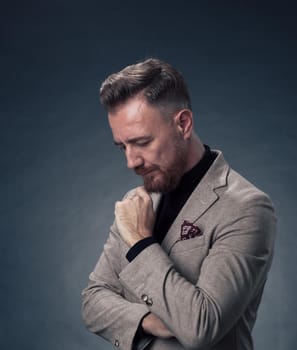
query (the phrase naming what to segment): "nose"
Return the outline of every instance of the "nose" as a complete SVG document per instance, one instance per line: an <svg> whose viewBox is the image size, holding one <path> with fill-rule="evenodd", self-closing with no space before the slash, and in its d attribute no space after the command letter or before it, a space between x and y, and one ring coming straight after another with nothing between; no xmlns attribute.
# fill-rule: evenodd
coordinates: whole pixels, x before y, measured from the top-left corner
<svg viewBox="0 0 297 350"><path fill-rule="evenodd" d="M138 167L142 165L143 165L143 159L139 152L135 151L132 147L128 147L127 145L126 151L127 167L131 169Z"/></svg>

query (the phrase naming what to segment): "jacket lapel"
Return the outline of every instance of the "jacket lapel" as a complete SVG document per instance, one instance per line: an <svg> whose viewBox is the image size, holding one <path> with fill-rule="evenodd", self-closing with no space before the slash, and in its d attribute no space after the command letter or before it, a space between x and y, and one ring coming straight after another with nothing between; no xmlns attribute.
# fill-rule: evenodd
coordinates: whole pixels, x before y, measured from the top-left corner
<svg viewBox="0 0 297 350"><path fill-rule="evenodd" d="M227 176L229 169L229 167L220 151L216 151L218 155L208 171L193 192L174 221L161 244L164 250L168 253L173 245L180 239L181 230L181 226L185 220L194 223L219 199L219 195L216 191L217 188L226 186L227 182Z"/></svg>

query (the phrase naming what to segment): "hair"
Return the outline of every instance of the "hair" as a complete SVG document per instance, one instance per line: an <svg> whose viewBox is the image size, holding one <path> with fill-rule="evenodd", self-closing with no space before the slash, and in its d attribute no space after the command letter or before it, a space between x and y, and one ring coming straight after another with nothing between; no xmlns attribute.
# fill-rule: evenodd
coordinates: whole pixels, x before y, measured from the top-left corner
<svg viewBox="0 0 297 350"><path fill-rule="evenodd" d="M113 109L130 98L142 93L149 104L162 108L168 108L176 110L186 108L191 110L191 101L185 81L181 73L169 64L158 59L154 58L150 58L135 64L130 65L118 72L112 74L102 83L99 94L102 105L109 111Z"/></svg>

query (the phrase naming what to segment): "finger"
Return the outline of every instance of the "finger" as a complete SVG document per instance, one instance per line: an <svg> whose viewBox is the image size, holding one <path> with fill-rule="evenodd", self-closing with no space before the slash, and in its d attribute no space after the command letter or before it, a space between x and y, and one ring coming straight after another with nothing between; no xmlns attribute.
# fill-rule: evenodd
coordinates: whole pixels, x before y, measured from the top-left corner
<svg viewBox="0 0 297 350"><path fill-rule="evenodd" d="M119 208L121 204L120 200L119 202L118 200L115 204L115 208L114 212L116 216L118 212L119 210Z"/></svg>
<svg viewBox="0 0 297 350"><path fill-rule="evenodd" d="M136 192L140 191L138 192L144 193L148 195L150 194L145 190L144 186L138 186L135 190Z"/></svg>
<svg viewBox="0 0 297 350"><path fill-rule="evenodd" d="M117 201L115 204L115 214L119 215L120 213L121 215L127 206L127 200L126 202L124 201ZM129 203L131 203L130 201Z"/></svg>
<svg viewBox="0 0 297 350"><path fill-rule="evenodd" d="M136 190L137 195L142 199L147 202L150 201L151 201L151 197L150 196L146 191L144 188L145 187L138 187Z"/></svg>
<svg viewBox="0 0 297 350"><path fill-rule="evenodd" d="M125 199L131 199L135 197L136 193L136 191L131 191L126 195Z"/></svg>

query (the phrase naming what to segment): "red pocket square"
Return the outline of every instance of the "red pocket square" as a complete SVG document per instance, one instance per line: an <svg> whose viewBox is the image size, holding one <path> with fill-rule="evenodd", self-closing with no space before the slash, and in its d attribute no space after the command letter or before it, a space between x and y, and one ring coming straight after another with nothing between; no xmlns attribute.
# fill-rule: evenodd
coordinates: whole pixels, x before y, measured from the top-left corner
<svg viewBox="0 0 297 350"><path fill-rule="evenodd" d="M181 226L181 240L186 240L197 236L202 235L202 233L198 226L197 226L186 220L185 219L183 223Z"/></svg>

